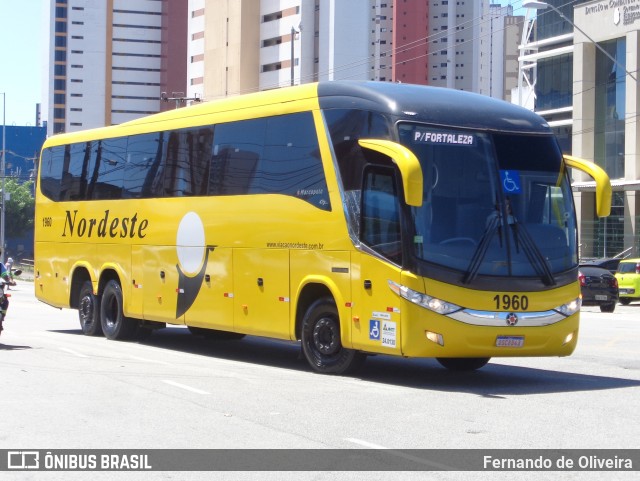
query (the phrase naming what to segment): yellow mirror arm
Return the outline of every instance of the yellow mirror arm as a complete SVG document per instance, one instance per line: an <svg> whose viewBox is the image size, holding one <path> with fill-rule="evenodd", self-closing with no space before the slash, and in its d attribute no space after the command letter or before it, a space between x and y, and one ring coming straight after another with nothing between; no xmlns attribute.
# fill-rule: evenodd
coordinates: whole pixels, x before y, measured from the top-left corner
<svg viewBox="0 0 640 481"><path fill-rule="evenodd" d="M364 148L376 151L390 157L398 167L401 173L406 204L420 208L423 198L423 179L421 166L416 156L407 147L391 141L376 139L359 139L359 145Z"/></svg>
<svg viewBox="0 0 640 481"><path fill-rule="evenodd" d="M567 166L583 171L592 177L596 183L596 212L599 217L605 217L610 215L611 207L611 200L612 192L610 180L608 176L604 170L593 162L567 155L563 155L564 159Z"/></svg>

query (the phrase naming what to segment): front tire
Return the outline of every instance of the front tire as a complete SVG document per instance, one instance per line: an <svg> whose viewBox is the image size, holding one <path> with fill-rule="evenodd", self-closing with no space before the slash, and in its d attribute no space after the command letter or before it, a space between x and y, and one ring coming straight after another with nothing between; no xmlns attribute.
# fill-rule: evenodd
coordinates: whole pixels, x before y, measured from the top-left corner
<svg viewBox="0 0 640 481"><path fill-rule="evenodd" d="M125 317L123 313L123 298L120 284L114 280L109 280L104 289L100 306L100 313L102 329L106 338L112 340L123 340L132 339L136 334L138 325L135 320Z"/></svg>
<svg viewBox="0 0 640 481"><path fill-rule="evenodd" d="M471 371L479 369L486 365L489 362L490 358L436 358L439 363L444 367L450 370L457 371Z"/></svg>
<svg viewBox="0 0 640 481"><path fill-rule="evenodd" d="M338 312L334 301L330 298L321 298L313 303L307 310L303 318L301 337L303 354L311 366L316 372L328 374L342 374L353 371L362 365L366 356L360 352L342 347L340 337L340 324Z"/></svg>
<svg viewBox="0 0 640 481"><path fill-rule="evenodd" d="M93 289L91 281L85 281L80 290L78 302L78 312L81 328L84 335L91 336L99 336L103 334L100 317L101 303L101 297L93 294Z"/></svg>

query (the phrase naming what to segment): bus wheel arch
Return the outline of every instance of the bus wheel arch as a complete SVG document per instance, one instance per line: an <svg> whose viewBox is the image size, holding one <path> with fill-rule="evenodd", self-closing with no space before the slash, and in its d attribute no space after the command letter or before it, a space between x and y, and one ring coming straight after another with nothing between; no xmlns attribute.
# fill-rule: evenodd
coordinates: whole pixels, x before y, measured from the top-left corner
<svg viewBox="0 0 640 481"><path fill-rule="evenodd" d="M78 309L78 315L80 324L83 334L90 336L99 336L103 334L100 318L100 305L101 299L100 295L95 295L93 291L93 285L88 270L84 267L77 267L72 276L69 307Z"/></svg>
<svg viewBox="0 0 640 481"><path fill-rule="evenodd" d="M101 293L100 312L101 324L103 332L106 338L112 340L124 340L131 339L136 335L138 328L138 324L136 320L124 316L122 287L118 276L112 271L105 273L100 280L100 287L99 292Z"/></svg>
<svg viewBox="0 0 640 481"><path fill-rule="evenodd" d="M365 359L365 355L360 352L343 347L340 338L341 331L339 315L335 300L330 294L318 297L310 303L302 301L310 299L307 295L301 296L301 302L298 306L298 313L304 311L300 324L300 338L302 345L302 351L307 361L316 372L330 374L343 374L352 372L361 366ZM325 295L329 290L325 288Z"/></svg>

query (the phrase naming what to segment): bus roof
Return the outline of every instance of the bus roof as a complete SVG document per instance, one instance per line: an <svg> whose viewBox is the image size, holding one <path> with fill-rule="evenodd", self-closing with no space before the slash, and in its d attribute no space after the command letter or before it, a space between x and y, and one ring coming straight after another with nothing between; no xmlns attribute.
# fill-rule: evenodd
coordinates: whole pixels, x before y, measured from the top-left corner
<svg viewBox="0 0 640 481"><path fill-rule="evenodd" d="M166 123L178 120L182 123L196 125L206 122L205 117L210 114L271 106L283 106L290 102L302 101L306 106L319 105L321 109L342 108L352 108L376 111L405 118L409 120L445 126L508 132L551 133L550 127L543 118L524 108L486 96L458 90L420 85L369 81L328 81L259 92L212 101L150 115L129 121L119 125L53 136L47 140L46 146L63 144L68 141L80 141L93 138L106 138L120 135L130 129L165 129Z"/></svg>
<svg viewBox="0 0 640 481"><path fill-rule="evenodd" d="M318 95L321 108L344 108L348 106L369 110L375 110L411 119L417 121L443 125L497 131L541 133L550 133L550 128L544 119L529 110L510 103L483 95L452 89L420 85L384 82L335 81L318 83Z"/></svg>

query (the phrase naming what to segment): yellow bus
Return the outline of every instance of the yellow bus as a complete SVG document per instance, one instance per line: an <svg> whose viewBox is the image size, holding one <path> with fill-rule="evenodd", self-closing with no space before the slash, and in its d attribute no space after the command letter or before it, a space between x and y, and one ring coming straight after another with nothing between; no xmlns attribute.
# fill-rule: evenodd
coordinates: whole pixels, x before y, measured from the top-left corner
<svg viewBox="0 0 640 481"><path fill-rule="evenodd" d="M493 357L570 355L576 346L580 307L576 218L567 166L585 170L596 179L599 215L608 215L611 191L608 176L591 162L563 156L549 126L536 114L501 101L461 91L402 84L371 82L322 82L225 99L153 115L116 126L54 136L46 141L40 158L36 196L35 291L37 298L55 307L78 309L83 333L115 339L137 338L166 325L186 325L195 334L229 339L250 335L297 341L314 371L341 374L355 369L370 354L436 358L444 367L459 370L479 369Z"/></svg>

